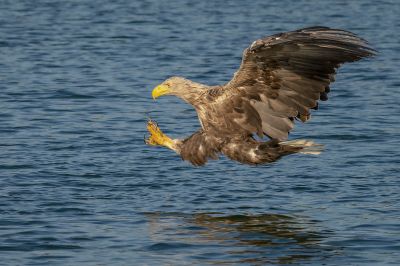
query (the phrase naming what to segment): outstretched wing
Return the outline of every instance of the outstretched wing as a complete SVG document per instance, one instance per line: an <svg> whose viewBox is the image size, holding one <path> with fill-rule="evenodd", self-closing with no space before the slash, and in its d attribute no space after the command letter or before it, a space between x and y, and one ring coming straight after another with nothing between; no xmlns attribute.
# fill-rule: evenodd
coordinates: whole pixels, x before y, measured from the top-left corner
<svg viewBox="0 0 400 266"><path fill-rule="evenodd" d="M241 121L248 121L250 116L259 115L255 120L260 121L259 129L266 135L272 138L282 140L287 139L289 131L293 128L295 118L305 122L310 118L310 109L318 109L318 100L327 100L327 94L330 90L329 85L333 81L337 69L342 63L355 61L368 56L374 55L375 51L369 47L365 40L348 31L323 27L312 27L274 35L256 41L244 51L241 65L231 81L224 86L225 101L235 102L244 106L234 106L238 113L242 117Z"/></svg>

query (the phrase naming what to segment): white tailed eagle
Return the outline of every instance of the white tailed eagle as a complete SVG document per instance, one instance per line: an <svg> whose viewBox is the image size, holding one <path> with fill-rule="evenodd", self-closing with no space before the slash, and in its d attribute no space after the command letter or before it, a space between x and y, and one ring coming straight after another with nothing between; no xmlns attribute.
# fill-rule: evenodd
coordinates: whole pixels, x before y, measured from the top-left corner
<svg viewBox="0 0 400 266"><path fill-rule="evenodd" d="M175 95L193 106L197 112L201 127L197 132L185 139L172 139L163 134L154 121L150 120L147 126L151 136L146 140L146 144L165 146L177 152L182 158L197 166L204 165L208 159L217 159L220 152L231 159L248 164L259 164L273 162L285 155L296 153L319 154L323 147L308 140L296 140L288 141L288 134L293 128L296 120L304 122L310 119L310 109L318 110L318 100L325 101L330 90L330 85L334 80L337 69L343 63L356 61L375 54L375 50L371 48L365 40L348 31L323 27L311 27L294 31L277 34L254 41L243 53L241 65L229 83L218 86L210 86L198 83L179 77L171 77L156 87L151 93L154 99L162 95ZM256 137L268 136L270 141L260 141Z"/></svg>

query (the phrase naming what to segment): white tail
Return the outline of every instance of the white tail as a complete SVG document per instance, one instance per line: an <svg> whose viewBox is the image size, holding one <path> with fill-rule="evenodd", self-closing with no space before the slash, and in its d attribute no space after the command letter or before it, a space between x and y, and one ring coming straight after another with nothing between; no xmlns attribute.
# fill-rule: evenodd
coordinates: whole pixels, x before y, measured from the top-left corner
<svg viewBox="0 0 400 266"><path fill-rule="evenodd" d="M297 139L299 140L294 140L281 142L278 144L282 145L286 145L286 146L302 148L302 149L298 151L299 153L306 154L318 155L323 151L324 147L322 144L318 144L310 140L302 139Z"/></svg>

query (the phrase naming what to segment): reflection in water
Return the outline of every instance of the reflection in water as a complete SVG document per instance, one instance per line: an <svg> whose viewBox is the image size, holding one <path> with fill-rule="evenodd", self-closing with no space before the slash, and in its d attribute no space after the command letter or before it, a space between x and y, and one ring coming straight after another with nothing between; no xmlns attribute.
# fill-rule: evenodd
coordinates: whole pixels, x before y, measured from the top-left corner
<svg viewBox="0 0 400 266"><path fill-rule="evenodd" d="M316 231L316 224L303 218L276 214L244 215L232 215L226 216L216 213L195 214L191 215L179 213L146 213L149 223L149 232L151 238L156 244L151 247L160 254L164 252L177 254L182 252L181 257L190 256L202 262L217 264L228 263L239 263L262 264L270 263L285 264L290 264L304 260L312 260L317 261L325 259L331 252L321 244L322 236L328 232Z"/></svg>

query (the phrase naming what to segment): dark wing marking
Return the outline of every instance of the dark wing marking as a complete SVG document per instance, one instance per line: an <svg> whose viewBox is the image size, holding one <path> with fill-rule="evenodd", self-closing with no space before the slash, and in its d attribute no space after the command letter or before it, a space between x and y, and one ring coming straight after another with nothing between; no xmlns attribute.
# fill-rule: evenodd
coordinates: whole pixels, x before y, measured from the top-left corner
<svg viewBox="0 0 400 266"><path fill-rule="evenodd" d="M256 110L262 122L260 126L265 135L275 139L284 140L288 138L288 133L294 126L294 120L298 119L304 122L310 118L310 109L318 109L318 100L327 100L327 94L330 90L329 84L334 81L336 70L342 63L355 61L368 56L374 55L375 51L369 47L366 41L352 33L347 31L322 27L313 27L290 32L278 34L255 41L251 46L244 51L241 65L231 81L224 86L225 94L231 94L223 101L240 102L244 104L235 107L241 112L244 121L252 119L244 117L253 115Z"/></svg>

